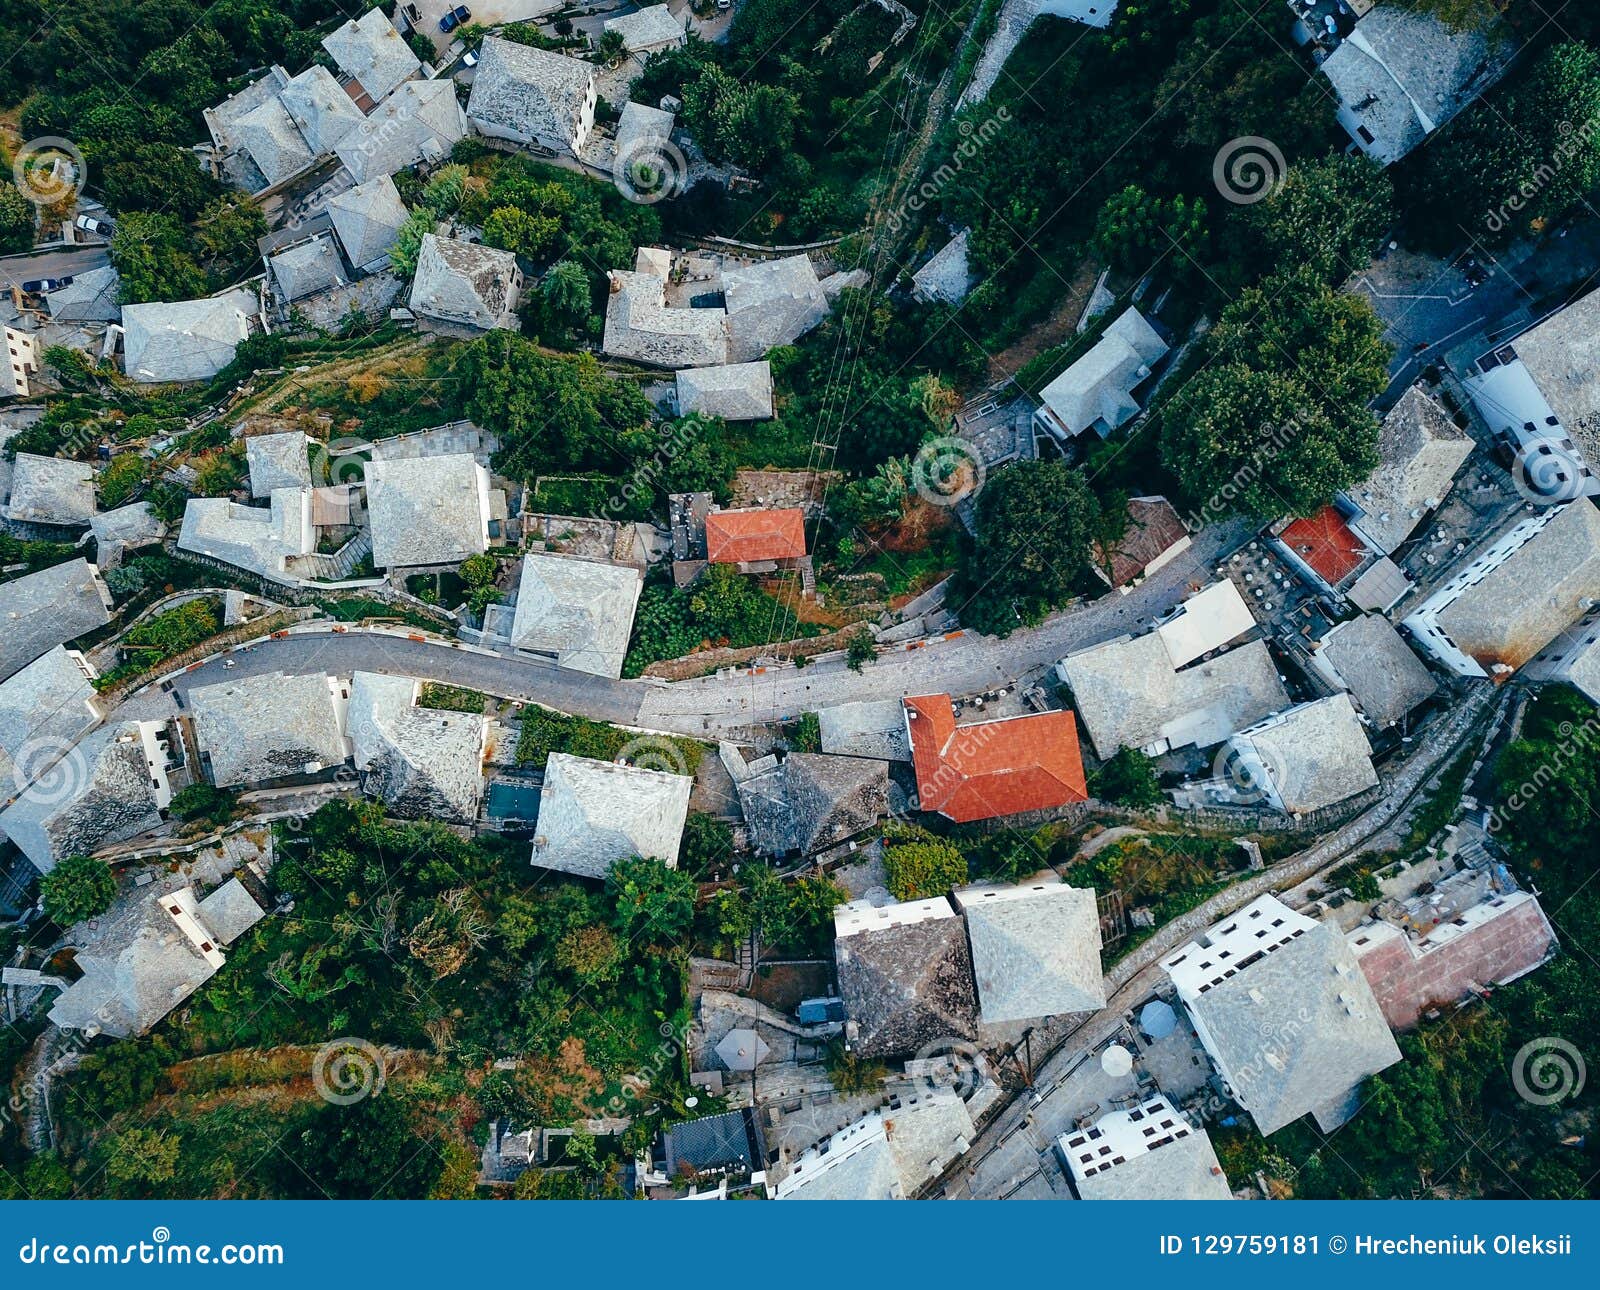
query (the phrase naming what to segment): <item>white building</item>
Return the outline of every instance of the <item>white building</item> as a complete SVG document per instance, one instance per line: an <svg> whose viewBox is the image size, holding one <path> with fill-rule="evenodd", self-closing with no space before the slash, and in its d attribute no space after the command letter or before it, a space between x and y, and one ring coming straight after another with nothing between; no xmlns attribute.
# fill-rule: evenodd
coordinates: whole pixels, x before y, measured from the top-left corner
<svg viewBox="0 0 1600 1290"><path fill-rule="evenodd" d="M1496 538L1402 621L1416 645L1440 664L1460 676L1504 678L1529 662L1600 603L1600 512L1588 498L1581 498L1519 522Z"/></svg>
<svg viewBox="0 0 1600 1290"><path fill-rule="evenodd" d="M1091 1124L1059 1135L1056 1151L1068 1170L1075 1192L1085 1200L1232 1200L1231 1189L1204 1128L1195 1126L1161 1094L1154 1094L1130 1109L1109 1112Z"/></svg>

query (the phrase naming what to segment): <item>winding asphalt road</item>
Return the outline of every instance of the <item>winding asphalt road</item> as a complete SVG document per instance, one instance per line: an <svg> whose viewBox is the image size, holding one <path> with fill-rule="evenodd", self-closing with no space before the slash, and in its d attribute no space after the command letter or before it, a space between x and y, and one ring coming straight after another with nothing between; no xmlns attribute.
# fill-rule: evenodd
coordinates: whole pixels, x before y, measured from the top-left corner
<svg viewBox="0 0 1600 1290"><path fill-rule="evenodd" d="M1077 606L1003 640L966 633L888 650L857 674L840 658L819 659L802 670L787 663L760 670L742 669L688 681L616 680L577 672L522 655L482 653L438 639L350 629L267 638L173 678L170 690L153 684L130 696L114 714L121 720L169 716L192 688L269 672L347 674L360 670L388 672L462 686L616 724L707 738L752 733L753 728L838 703L942 692L963 696L1038 678L1069 652L1141 629L1209 579L1219 559L1248 537L1247 525L1224 523L1197 534L1190 549L1127 595L1110 594Z"/></svg>

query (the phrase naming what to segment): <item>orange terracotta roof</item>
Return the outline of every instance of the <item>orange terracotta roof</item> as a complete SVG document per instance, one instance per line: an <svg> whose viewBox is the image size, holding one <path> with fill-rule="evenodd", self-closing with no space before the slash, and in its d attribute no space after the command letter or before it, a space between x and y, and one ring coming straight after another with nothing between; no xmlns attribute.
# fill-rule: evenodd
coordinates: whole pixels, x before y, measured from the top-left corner
<svg viewBox="0 0 1600 1290"><path fill-rule="evenodd" d="M803 510L797 508L780 509L744 509L713 511L706 518L707 559L712 563L735 563L802 558L806 553Z"/></svg>
<svg viewBox="0 0 1600 1290"><path fill-rule="evenodd" d="M1368 553L1366 547L1350 528L1335 507L1328 505L1311 517L1293 521L1280 535L1280 541L1330 585L1335 586L1362 565Z"/></svg>
<svg viewBox="0 0 1600 1290"><path fill-rule="evenodd" d="M1051 712L958 726L948 694L905 698L920 809L939 813L959 823L1056 808L1088 799L1074 716L1069 712Z"/></svg>

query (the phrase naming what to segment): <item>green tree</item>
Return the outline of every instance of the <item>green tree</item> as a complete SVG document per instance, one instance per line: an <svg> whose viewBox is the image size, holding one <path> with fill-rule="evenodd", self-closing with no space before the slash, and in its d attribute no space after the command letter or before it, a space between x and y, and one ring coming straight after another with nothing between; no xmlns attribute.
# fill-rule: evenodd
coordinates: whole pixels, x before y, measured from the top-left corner
<svg viewBox="0 0 1600 1290"><path fill-rule="evenodd" d="M1005 635L1021 623L1034 623L1066 602L1082 584L1088 572L1090 547L1100 519L1100 504L1081 473L1062 461L1022 461L992 473L976 500L977 541L964 544L948 601L957 608L962 621L982 632Z"/></svg>
<svg viewBox="0 0 1600 1290"><path fill-rule="evenodd" d="M626 40L620 31L613 29L604 31L595 45L595 59L601 66L609 66L619 61L627 53Z"/></svg>
<svg viewBox="0 0 1600 1290"><path fill-rule="evenodd" d="M267 221L259 205L242 194L230 194L212 202L202 211L197 224L195 239L201 251L201 257L219 287L233 282L248 269L259 266L258 240L268 232Z"/></svg>
<svg viewBox="0 0 1600 1290"><path fill-rule="evenodd" d="M868 629L858 629L847 638L846 652L847 666L852 670L859 673L863 670L864 665L876 661L877 654L873 635Z"/></svg>
<svg viewBox="0 0 1600 1290"><path fill-rule="evenodd" d="M692 923L694 914L695 880L688 874L668 867L659 860L636 857L616 862L608 872L606 886L613 905L613 924L625 940L670 941L683 937Z"/></svg>
<svg viewBox="0 0 1600 1290"><path fill-rule="evenodd" d="M1124 747L1095 772L1092 782L1093 795L1105 801L1136 808L1154 805L1163 799L1154 761L1140 750Z"/></svg>
<svg viewBox="0 0 1600 1290"><path fill-rule="evenodd" d="M572 973L586 984L597 984L613 980L621 969L623 954L614 933L603 925L572 928L557 942L555 956L556 966Z"/></svg>
<svg viewBox="0 0 1600 1290"><path fill-rule="evenodd" d="M0 253L9 254L29 250L34 243L35 227L35 208L12 183L0 184Z"/></svg>
<svg viewBox="0 0 1600 1290"><path fill-rule="evenodd" d="M896 899L902 901L925 899L944 894L968 882L968 867L966 859L954 845L930 837L924 840L885 843L884 858L887 886Z"/></svg>
<svg viewBox="0 0 1600 1290"><path fill-rule="evenodd" d="M412 210L396 235L396 239L389 251L390 266L399 276L407 278L414 276L423 240L426 235L433 232L438 222L434 215L423 206Z"/></svg>
<svg viewBox="0 0 1600 1290"><path fill-rule="evenodd" d="M531 213L514 207L500 207L493 211L483 225L483 239L485 243L537 262L545 262L559 247L563 230L561 221L551 216Z"/></svg>
<svg viewBox="0 0 1600 1290"><path fill-rule="evenodd" d="M464 583L472 589L491 585L496 579L498 572L498 562L494 556L487 553L479 553L466 558L459 567L458 573Z"/></svg>
<svg viewBox="0 0 1600 1290"><path fill-rule="evenodd" d="M1264 201L1238 209L1233 218L1234 254L1242 280L1258 278L1262 265L1303 267L1329 285L1337 285L1367 265L1375 246L1394 220L1393 185L1385 171L1362 155L1336 154L1291 166L1281 182Z"/></svg>
<svg viewBox="0 0 1600 1290"><path fill-rule="evenodd" d="M1134 183L1110 198L1102 208L1096 224L1094 244L1098 256L1127 273L1141 275L1160 263L1167 272L1179 276L1191 270L1206 241L1206 204L1198 198L1152 196L1144 188Z"/></svg>
<svg viewBox="0 0 1600 1290"><path fill-rule="evenodd" d="M571 259L562 259L552 265L543 278L540 288L541 295L552 316L565 325L572 327L580 325L589 313L591 297L589 279L580 263Z"/></svg>
<svg viewBox="0 0 1600 1290"><path fill-rule="evenodd" d="M181 1143L177 1136L164 1129L134 1127L125 1129L116 1135L106 1166L107 1174L114 1182L135 1187L154 1187L171 1180L175 1174Z"/></svg>
<svg viewBox="0 0 1600 1290"><path fill-rule="evenodd" d="M158 213L128 212L119 217L110 250L110 257L120 276L119 299L122 304L191 299L205 294L207 284L205 275L190 249L194 242L181 223L170 215Z"/></svg>
<svg viewBox="0 0 1600 1290"><path fill-rule="evenodd" d="M40 887L46 914L62 928L71 927L106 912L116 900L117 886L113 872L105 862L85 855L73 855L64 859L41 879Z"/></svg>

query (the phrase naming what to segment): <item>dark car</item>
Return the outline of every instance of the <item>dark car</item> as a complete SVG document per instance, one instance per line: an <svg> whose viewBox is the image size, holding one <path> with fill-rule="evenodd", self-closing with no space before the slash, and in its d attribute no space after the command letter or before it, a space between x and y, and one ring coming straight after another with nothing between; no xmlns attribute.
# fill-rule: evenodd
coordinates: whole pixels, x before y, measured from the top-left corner
<svg viewBox="0 0 1600 1290"><path fill-rule="evenodd" d="M439 25L441 32L448 33L465 24L471 19L471 11L465 6L458 6L452 11L446 13L439 19Z"/></svg>
<svg viewBox="0 0 1600 1290"><path fill-rule="evenodd" d="M20 285L22 291L26 294L42 294L55 291L68 285L73 281L73 277L69 275L58 278L45 278L23 281Z"/></svg>

